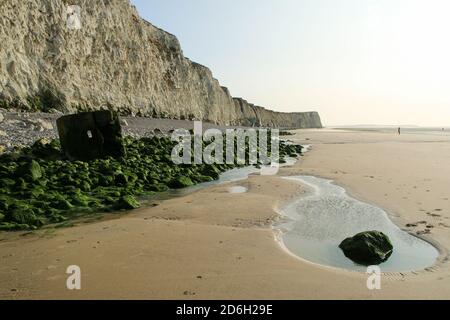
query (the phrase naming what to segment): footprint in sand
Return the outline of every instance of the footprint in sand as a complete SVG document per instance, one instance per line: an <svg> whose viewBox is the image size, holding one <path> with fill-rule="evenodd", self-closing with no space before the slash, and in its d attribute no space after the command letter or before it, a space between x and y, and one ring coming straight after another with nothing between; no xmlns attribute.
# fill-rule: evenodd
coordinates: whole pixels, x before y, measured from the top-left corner
<svg viewBox="0 0 450 320"><path fill-rule="evenodd" d="M418 225L414 223L409 223L411 224L406 224L406 227L409 228L414 228L418 226Z"/></svg>
<svg viewBox="0 0 450 320"><path fill-rule="evenodd" d="M426 235L431 233L431 230L427 229L425 230L416 232L417 235Z"/></svg>
<svg viewBox="0 0 450 320"><path fill-rule="evenodd" d="M435 218L439 217L443 217L441 215L437 214L427 213L427 215L428 215Z"/></svg>

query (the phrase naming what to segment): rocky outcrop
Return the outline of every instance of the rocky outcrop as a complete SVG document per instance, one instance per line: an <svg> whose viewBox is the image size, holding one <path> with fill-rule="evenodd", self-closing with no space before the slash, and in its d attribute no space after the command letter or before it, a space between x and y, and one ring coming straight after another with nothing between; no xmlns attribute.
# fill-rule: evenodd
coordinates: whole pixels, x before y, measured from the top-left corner
<svg viewBox="0 0 450 320"><path fill-rule="evenodd" d="M295 128L322 127L318 113L277 113L231 96L228 89L220 86L209 69L184 57L177 38L140 18L136 9L128 0L81 0L75 1L81 8L81 29L75 30L67 27L67 0L29 0L25 1L3 0L0 4L1 15L0 20L0 107L16 106L36 110L58 109L67 112L107 108L119 111L123 114L167 118L204 120L223 125L241 125Z"/></svg>
<svg viewBox="0 0 450 320"><path fill-rule="evenodd" d="M345 255L346 257L359 264L368 266L371 265L378 265L388 260L393 252L393 246L388 236L381 232L377 231L370 231L364 232L358 234L353 237L345 239L339 246Z"/></svg>

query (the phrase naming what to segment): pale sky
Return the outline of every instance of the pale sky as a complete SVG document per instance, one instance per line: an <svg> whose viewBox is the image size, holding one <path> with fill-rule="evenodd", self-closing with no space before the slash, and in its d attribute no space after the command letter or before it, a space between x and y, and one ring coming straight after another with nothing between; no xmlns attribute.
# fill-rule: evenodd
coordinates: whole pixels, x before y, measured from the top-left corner
<svg viewBox="0 0 450 320"><path fill-rule="evenodd" d="M181 43L185 56L209 67L221 84L229 88L233 96L242 97L253 103L278 111L319 111L325 125L374 124L398 125L413 124L425 126L450 126L450 0L219 0L132 0L143 17L152 23L176 35Z"/></svg>

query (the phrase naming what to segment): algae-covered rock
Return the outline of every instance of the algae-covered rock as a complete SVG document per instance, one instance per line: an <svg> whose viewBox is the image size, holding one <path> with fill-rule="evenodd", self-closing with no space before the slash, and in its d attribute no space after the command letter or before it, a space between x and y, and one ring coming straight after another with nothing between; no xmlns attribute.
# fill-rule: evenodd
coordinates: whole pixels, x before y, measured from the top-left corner
<svg viewBox="0 0 450 320"><path fill-rule="evenodd" d="M62 195L61 194L57 194L51 203L53 208L63 210L69 210L75 207Z"/></svg>
<svg viewBox="0 0 450 320"><path fill-rule="evenodd" d="M214 180L212 177L199 174L197 175L193 178L191 179L198 183L210 182Z"/></svg>
<svg viewBox="0 0 450 320"><path fill-rule="evenodd" d="M393 246L388 236L378 231L369 231L367 232L363 232L358 234L353 237L345 239L339 246L347 257L358 264L369 266L367 265L378 265L388 260L393 252Z"/></svg>
<svg viewBox="0 0 450 320"><path fill-rule="evenodd" d="M119 210L131 210L136 209L140 207L140 203L132 196L130 195L126 195L128 196L123 196L119 201L116 208Z"/></svg>
<svg viewBox="0 0 450 320"><path fill-rule="evenodd" d="M115 184L123 186L127 185L128 181L128 177L124 174L121 172L119 172L114 175Z"/></svg>
<svg viewBox="0 0 450 320"><path fill-rule="evenodd" d="M83 194L80 192L71 196L71 201L69 202L75 206L82 207L88 207L91 201L93 201L92 198L87 195Z"/></svg>
<svg viewBox="0 0 450 320"><path fill-rule="evenodd" d="M59 143L57 140L49 140L44 138L35 142L31 149L33 155L42 159L51 160L55 160L59 159L63 156L62 155Z"/></svg>
<svg viewBox="0 0 450 320"><path fill-rule="evenodd" d="M118 210L130 210L140 207L136 197L164 191L170 188L182 188L218 179L221 173L231 168L242 167L242 164L182 165L175 165L170 161L172 150L176 143L163 136L137 140L129 137L123 138L121 143L126 150L126 157L116 157L109 156L92 160L70 160L63 156L58 141L40 140L30 147L16 152L0 155L0 212L3 216L0 226L1 230L35 229L45 224L69 222L68 220L87 215ZM299 150L280 143L280 154L287 154Z"/></svg>
<svg viewBox="0 0 450 320"><path fill-rule="evenodd" d="M149 185L147 187L149 191L157 192L161 192L166 191L170 188L167 185L160 183L157 181L150 181Z"/></svg>
<svg viewBox="0 0 450 320"><path fill-rule="evenodd" d="M45 193L45 192L44 188L40 186L35 186L37 187L33 187L27 194L31 197L29 198L38 198Z"/></svg>
<svg viewBox="0 0 450 320"><path fill-rule="evenodd" d="M16 223L8 222L0 222L0 231L12 231L16 230L25 229L25 227L30 227L27 225L20 225Z"/></svg>
<svg viewBox="0 0 450 320"><path fill-rule="evenodd" d="M23 164L19 169L18 172L19 176L29 178L34 181L37 180L42 177L42 172L41 167L37 161L33 160L31 162Z"/></svg>
<svg viewBox="0 0 450 320"><path fill-rule="evenodd" d="M207 165L202 169L202 173L203 175L211 177L214 180L218 179L220 175L221 171L214 165Z"/></svg>
<svg viewBox="0 0 450 320"><path fill-rule="evenodd" d="M178 189L188 187L194 185L194 184L190 178L185 176L180 176L176 178L175 178L171 181L169 185L171 188Z"/></svg>
<svg viewBox="0 0 450 320"><path fill-rule="evenodd" d="M18 224L32 226L39 226L43 225L43 224L42 220L38 218L32 208L26 205L22 204L15 204L9 214L10 222L14 222Z"/></svg>
<svg viewBox="0 0 450 320"><path fill-rule="evenodd" d="M7 178L3 178L5 179L0 179L0 185L6 187L10 187L16 185L16 183L13 179Z"/></svg>

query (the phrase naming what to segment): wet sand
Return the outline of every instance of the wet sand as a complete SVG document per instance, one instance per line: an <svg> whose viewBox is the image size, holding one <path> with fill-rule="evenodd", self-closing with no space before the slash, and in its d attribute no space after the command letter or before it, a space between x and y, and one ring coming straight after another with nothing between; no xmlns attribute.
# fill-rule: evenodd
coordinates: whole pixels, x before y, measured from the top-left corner
<svg viewBox="0 0 450 320"><path fill-rule="evenodd" d="M290 168L283 168L277 177L254 176L246 181L211 187L183 197L162 202L158 207L140 209L128 215L66 229L44 230L30 234L16 234L0 233L0 299L11 299L260 299L450 299L450 268L446 257L450 242L450 203L448 189L450 182L450 137L442 135L410 134L399 136L393 133L319 130L303 130L289 139L313 145L313 150L304 157L303 161ZM413 233L423 233L429 225L429 234L421 235L430 241L437 243L442 252L440 260L435 267L420 272L384 274L382 281L382 290L369 291L366 286L367 275L316 265L292 256L278 244L271 226L278 218L276 210L305 191L298 183L280 178L288 175L316 175L334 180L356 198L379 206L394 215L393 221ZM70 291L66 289L66 268L70 265L80 265L82 291ZM248 188L247 193L235 194L229 192L230 186L242 186ZM406 223L418 226L406 228Z"/></svg>

